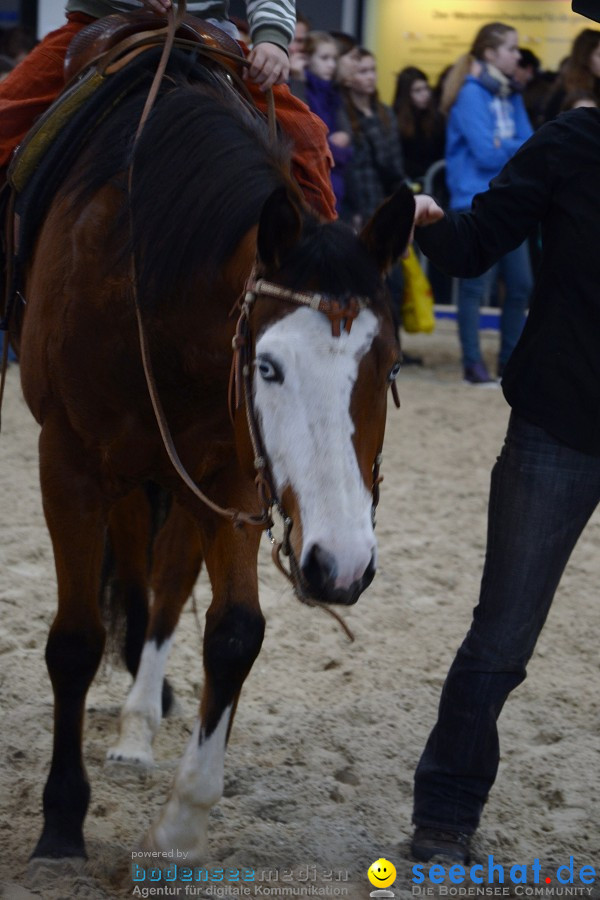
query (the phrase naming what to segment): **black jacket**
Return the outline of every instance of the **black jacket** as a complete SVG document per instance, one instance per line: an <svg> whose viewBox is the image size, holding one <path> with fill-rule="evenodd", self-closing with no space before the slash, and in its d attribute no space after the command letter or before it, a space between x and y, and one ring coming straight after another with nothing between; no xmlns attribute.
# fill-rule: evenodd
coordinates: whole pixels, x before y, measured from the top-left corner
<svg viewBox="0 0 600 900"><path fill-rule="evenodd" d="M600 109L581 108L564 113L538 130L521 148L491 183L489 190L474 197L471 213L448 213L440 223L415 230L419 246L436 265L452 276L471 277L481 274L508 251L517 247L540 221L542 228L542 258L530 311L522 336L506 367L502 385L506 399L516 412L574 449L600 456Z"/></svg>

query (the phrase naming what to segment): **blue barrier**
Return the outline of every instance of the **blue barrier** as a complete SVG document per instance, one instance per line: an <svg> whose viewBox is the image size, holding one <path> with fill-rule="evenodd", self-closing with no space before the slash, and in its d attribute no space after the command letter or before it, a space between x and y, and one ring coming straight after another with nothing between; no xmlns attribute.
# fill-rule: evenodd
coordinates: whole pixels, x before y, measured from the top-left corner
<svg viewBox="0 0 600 900"><path fill-rule="evenodd" d="M497 308L487 307L480 308L480 317L479 328L484 329L499 330L501 310ZM456 321L457 315L457 310L455 306L445 305L434 305L434 313L436 320L449 320Z"/></svg>

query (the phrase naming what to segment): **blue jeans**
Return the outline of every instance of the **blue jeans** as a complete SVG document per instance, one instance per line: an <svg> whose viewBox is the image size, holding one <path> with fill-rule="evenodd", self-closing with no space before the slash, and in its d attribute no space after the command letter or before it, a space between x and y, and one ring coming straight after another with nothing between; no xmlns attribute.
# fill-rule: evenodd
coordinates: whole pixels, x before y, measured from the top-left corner
<svg viewBox="0 0 600 900"><path fill-rule="evenodd" d="M527 242L525 242L502 258L484 274L476 278L461 280L459 285L457 319L464 366L470 366L482 360L479 342L479 312L482 300L488 291L494 279L499 275L503 278L506 289L501 318L501 342L499 356L499 362L503 367L508 360L520 336L525 320L525 315L533 285L533 279Z"/></svg>
<svg viewBox="0 0 600 900"><path fill-rule="evenodd" d="M413 822L417 825L471 833L477 828L482 809L496 776L499 762L498 718L508 694L524 680L528 663L542 628L567 561L583 529L600 500L600 459L567 447L537 427L512 414L502 452L492 471L488 516L487 549L479 599L469 631L454 660L442 691L437 721L416 769Z"/></svg>

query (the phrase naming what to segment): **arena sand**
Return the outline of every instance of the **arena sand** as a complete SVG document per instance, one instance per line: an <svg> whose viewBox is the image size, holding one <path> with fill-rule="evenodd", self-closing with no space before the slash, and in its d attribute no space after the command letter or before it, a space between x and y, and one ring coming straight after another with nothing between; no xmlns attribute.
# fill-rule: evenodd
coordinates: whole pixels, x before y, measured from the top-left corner
<svg viewBox="0 0 600 900"><path fill-rule="evenodd" d="M444 676L469 623L483 564L489 474L505 433L508 411L500 390L473 389L459 383L458 352L453 327L446 323L433 335L410 337L407 350L425 355L425 368L404 368L400 378L401 411L390 407L378 521L379 569L371 589L344 615L356 638L352 645L329 616L299 604L270 562L266 540L260 562L261 597L268 625L263 650L244 687L226 762L226 794L211 816L210 858L205 863L213 879L219 868L241 871L243 881L194 885L198 896L264 896L337 896L363 900L372 889L365 875L371 861L384 856L397 867L396 898L414 897L409 846L413 772L434 717ZM41 828L41 794L51 754L52 697L42 655L55 606L55 581L51 550L41 510L37 470L37 429L21 396L16 366L9 372L0 442L2 525L0 548L0 667L2 704L1 753L0 881L7 900L41 897L50 900L134 897L131 866L138 839L166 796L178 758L191 731L201 682L201 625L208 597L206 576L202 577L182 616L167 673L177 693L177 714L163 723L155 744L156 768L146 773L104 767L105 752L115 739L119 710L130 684L127 674L105 662L88 694L84 752L93 792L85 829L90 860L80 873L27 869L27 861ZM475 846L477 856L506 865L541 863L543 876L574 859L575 874L583 864L600 869L599 682L600 517L594 516L575 551L524 684L512 695L501 719L502 759L497 783L485 812ZM485 351L492 365L497 337L485 337ZM505 874L504 896L519 896ZM595 885L579 896L600 897Z"/></svg>

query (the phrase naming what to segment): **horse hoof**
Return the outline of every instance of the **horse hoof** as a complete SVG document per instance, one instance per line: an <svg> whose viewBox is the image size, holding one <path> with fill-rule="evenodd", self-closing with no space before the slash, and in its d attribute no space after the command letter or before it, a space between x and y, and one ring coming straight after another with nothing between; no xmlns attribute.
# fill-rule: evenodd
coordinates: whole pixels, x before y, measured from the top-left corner
<svg viewBox="0 0 600 900"><path fill-rule="evenodd" d="M82 857L66 857L62 858L34 857L29 860L26 871L27 883L32 888L42 887L49 882L54 882L63 878L72 879L80 875L85 871L86 859Z"/></svg>
<svg viewBox="0 0 600 900"><path fill-rule="evenodd" d="M151 750L140 749L136 750L115 747L107 750L106 761L108 767L116 766L131 767L132 770L142 771L146 771L154 767L154 758Z"/></svg>

